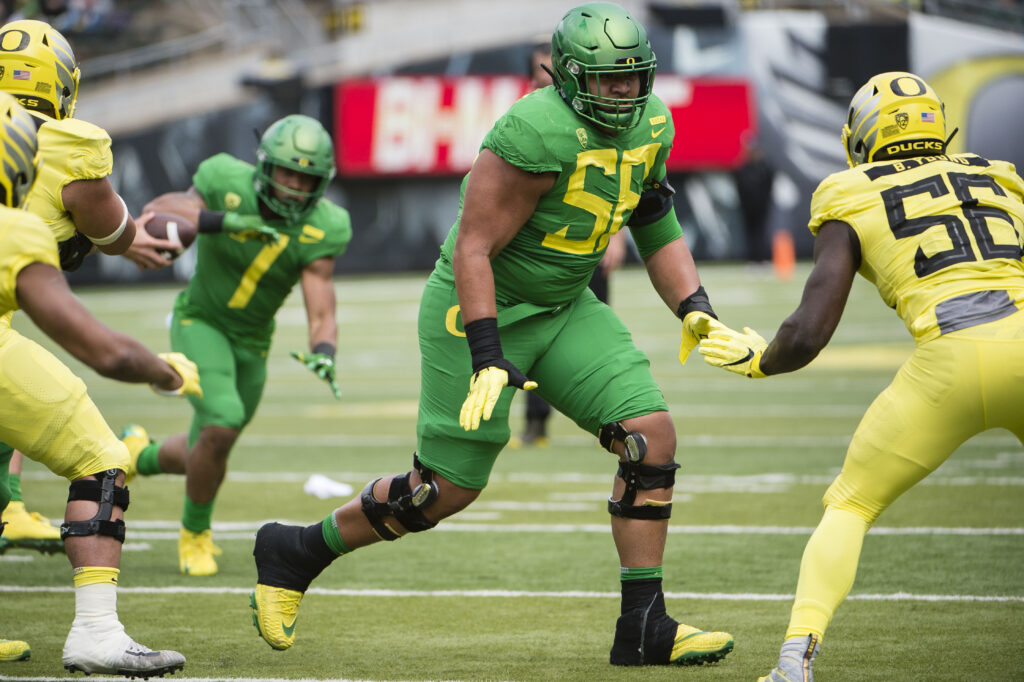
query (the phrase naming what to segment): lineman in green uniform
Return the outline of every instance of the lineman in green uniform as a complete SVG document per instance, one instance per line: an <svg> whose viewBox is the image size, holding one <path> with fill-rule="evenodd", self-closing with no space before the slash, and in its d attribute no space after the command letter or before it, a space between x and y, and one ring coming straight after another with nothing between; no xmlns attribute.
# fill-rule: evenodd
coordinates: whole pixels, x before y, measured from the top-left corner
<svg viewBox="0 0 1024 682"><path fill-rule="evenodd" d="M425 288L418 321L422 382L413 472L376 479L359 496L308 528L270 523L258 530L254 551L259 581L250 601L261 636L275 649L292 647L298 605L310 582L337 556L375 542L425 530L468 506L486 485L495 459L510 437L508 415L515 388L532 389L620 457L618 475L609 505L613 536L619 557L623 604L609 658L614 665L696 664L721 660L733 647L732 636L679 624L666 613L662 588L662 562L676 468L674 427L647 361L618 317L586 287L612 235L629 224L656 290L683 322L682 359L711 328L725 328L715 319L672 207L665 166L674 133L670 112L651 91L656 62L643 26L612 3L591 3L569 11L552 35L554 85L536 90L515 103L486 136L480 153L464 183L460 213Z"/></svg>
<svg viewBox="0 0 1024 682"><path fill-rule="evenodd" d="M177 473L186 475L186 492L179 546L179 570L188 575L212 575L218 571L214 556L221 552L212 542L211 523L215 496L225 475L230 449L258 406L266 380L267 355L275 327L274 316L297 281L301 283L308 319L310 352L293 355L329 384L336 398L340 398L334 367L337 331L333 281L334 259L345 251L352 234L348 211L321 197L335 172L333 143L320 122L302 115L289 115L273 123L260 139L257 167L223 153L201 162L188 192L163 194L145 206L146 211L177 213L199 225L197 265L188 286L176 299L171 330L172 347L193 356L203 381L204 398L191 400L195 412L190 431L155 444L138 424L128 427L122 436L133 456L133 474Z"/></svg>

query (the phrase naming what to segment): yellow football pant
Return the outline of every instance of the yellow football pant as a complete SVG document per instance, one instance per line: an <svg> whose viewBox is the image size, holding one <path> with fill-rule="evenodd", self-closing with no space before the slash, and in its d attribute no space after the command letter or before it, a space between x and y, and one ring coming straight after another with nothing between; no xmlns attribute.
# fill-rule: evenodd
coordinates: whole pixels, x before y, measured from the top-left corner
<svg viewBox="0 0 1024 682"><path fill-rule="evenodd" d="M0 324L0 442L6 443L45 465L56 474L72 480L113 468L125 470L130 461L128 450L113 433L86 392L85 384L51 353L38 344L22 336L5 324Z"/></svg>
<svg viewBox="0 0 1024 682"><path fill-rule="evenodd" d="M887 388L871 404L855 432L841 472L824 495L825 514L805 547L787 637L810 634L824 635L834 613L853 585L864 535L882 512L899 496L937 468L966 440L988 429L1005 428L1024 441L1024 311L1007 318L948 334L918 346Z"/></svg>

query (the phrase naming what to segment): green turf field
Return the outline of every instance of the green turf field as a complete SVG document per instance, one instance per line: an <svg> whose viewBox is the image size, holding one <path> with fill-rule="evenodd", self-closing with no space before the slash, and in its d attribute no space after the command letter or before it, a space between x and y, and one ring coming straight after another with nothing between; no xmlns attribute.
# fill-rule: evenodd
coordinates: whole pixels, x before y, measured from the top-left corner
<svg viewBox="0 0 1024 682"><path fill-rule="evenodd" d="M504 451L490 485L475 504L434 531L367 548L339 560L322 575L304 600L292 650L275 652L256 636L246 604L256 575L250 554L254 530L265 520L316 522L346 498L317 499L302 490L310 474L321 474L358 488L377 475L408 470L413 452L419 363L414 323L424 274L337 280L341 402L287 353L305 347L305 316L298 291L281 311L265 397L256 417L235 448L215 514L215 539L224 551L217 577L188 578L178 573L176 547L184 479L165 475L134 481L118 603L128 632L148 646L178 649L189 661L175 679L442 680L754 680L773 666L787 621L802 547L821 514L820 497L841 465L846 445L859 417L913 347L903 324L859 278L831 347L799 373L754 382L707 366L695 354L684 368L678 365L679 324L655 295L642 269L629 267L612 278L612 302L648 355L676 420L680 464L664 576L670 615L693 625L732 632L735 651L719 664L691 669L616 669L606 663L618 606L618 569L605 510L615 459L562 416L553 418L550 448ZM815 669L819 682L869 680L1024 680L1024 451L1008 432L989 432L970 441L934 475L896 502L867 537L852 597L837 612ZM34 653L28 662L0 663L0 680L64 678L60 650L74 611L67 559L16 550L0 557L0 637L27 639ZM702 265L703 281L723 322L754 327L768 338L798 302L807 264L790 283L742 266ZM158 397L143 386L118 385L71 361L114 430L137 420L159 438L185 429L191 414L186 402ZM168 350L165 319L177 288L83 289L80 297L102 320L160 350ZM60 518L68 485L29 461L22 485L29 508ZM513 433L522 425L523 403L516 399ZM38 339L20 313L14 327Z"/></svg>

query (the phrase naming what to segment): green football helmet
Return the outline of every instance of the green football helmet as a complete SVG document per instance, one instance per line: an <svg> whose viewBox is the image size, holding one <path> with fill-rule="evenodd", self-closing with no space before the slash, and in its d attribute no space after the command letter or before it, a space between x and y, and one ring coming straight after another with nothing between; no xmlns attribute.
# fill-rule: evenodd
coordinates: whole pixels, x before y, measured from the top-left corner
<svg viewBox="0 0 1024 682"><path fill-rule="evenodd" d="M652 90L657 63L644 27L619 6L611 3L595 2L576 7L565 15L553 33L551 47L555 86L566 103L582 118L612 131L630 129L639 124ZM601 97L600 78L610 74L619 75L636 71L641 78L638 97L625 99Z"/></svg>
<svg viewBox="0 0 1024 682"><path fill-rule="evenodd" d="M330 135L318 121L307 116L294 114L275 121L264 133L257 149L257 168L255 176L255 187L259 197L274 212L291 221L300 220L310 212L324 193L330 181L335 176L334 148ZM281 167L312 176L318 180L311 192L300 192L275 183L273 177L275 167ZM275 194L275 189L293 196L298 196L300 200L282 199Z"/></svg>
<svg viewBox="0 0 1024 682"><path fill-rule="evenodd" d="M0 91L0 204L13 208L21 208L35 180L37 172L37 143L36 126L30 114L20 105L15 97L5 92Z"/></svg>
<svg viewBox="0 0 1024 682"><path fill-rule="evenodd" d="M75 109L80 75L78 64L70 45L61 33L44 22L35 20L16 20L0 27L0 89L14 95L24 107L58 120L72 117Z"/></svg>
<svg viewBox="0 0 1024 682"><path fill-rule="evenodd" d="M946 145L944 106L933 89L921 78L909 72L885 72L872 77L851 99L847 120L841 136L850 168L862 163L891 159L944 154Z"/></svg>

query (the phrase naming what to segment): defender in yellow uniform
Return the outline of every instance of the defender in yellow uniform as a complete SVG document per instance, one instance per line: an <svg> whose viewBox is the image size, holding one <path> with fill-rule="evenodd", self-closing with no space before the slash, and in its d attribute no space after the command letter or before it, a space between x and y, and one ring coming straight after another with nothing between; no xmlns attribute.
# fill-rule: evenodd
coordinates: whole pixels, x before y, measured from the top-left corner
<svg viewBox="0 0 1024 682"><path fill-rule="evenodd" d="M790 623L777 666L763 681L813 681L812 665L834 612L852 587L865 532L895 499L942 464L963 442L985 430L1004 427L1024 442L1024 183L1011 164L970 154L947 156L944 108L934 91L920 78L907 72L888 72L875 76L853 96L842 137L851 168L825 178L812 197L810 228L815 235L814 264L797 311L784 321L770 345L754 331L713 330L699 349L709 363L752 378L792 371L809 363L830 338L840 318L856 271L875 284L884 302L895 309L916 341L915 351L867 411L854 434L841 472L824 495L825 515L805 547Z"/></svg>
<svg viewBox="0 0 1024 682"><path fill-rule="evenodd" d="M143 229L137 231L124 203L108 181L112 170L111 138L103 129L73 117L78 90L79 70L71 47L60 33L42 21L22 20L9 23L0 28L0 90L13 94L35 118L41 163L40 173L25 204L29 211L42 217L59 243L61 270L74 271L95 247L107 254L123 254L142 268L157 268L170 263L154 249L171 247L170 243L150 237ZM8 529L0 543L0 553L13 546L47 552L64 551L57 528L38 513L28 511L22 499L20 483L21 456L8 445L0 444L0 477L6 476L10 459L8 484L13 498L2 516ZM10 312L0 317L0 328L11 326Z"/></svg>
<svg viewBox="0 0 1024 682"><path fill-rule="evenodd" d="M83 382L47 350L5 325L0 330L0 439L22 450L71 482L61 535L74 571L75 618L63 649L63 665L71 671L145 677L176 671L184 666L184 657L175 651L153 651L135 642L124 630L116 612L116 587L125 528L122 516L130 498L122 483L130 460L126 446L113 434L88 396ZM37 141L34 121L10 94L0 93L0 315L6 316L20 308L56 343L104 376L128 382L149 382L157 392L176 395L200 394L196 366L180 354L154 355L132 338L109 329L93 318L70 291L59 267L57 243L50 229L38 216L19 210L36 176ZM20 660L30 656L25 642L0 640L0 660ZM0 479L0 511L8 498L6 482Z"/></svg>

